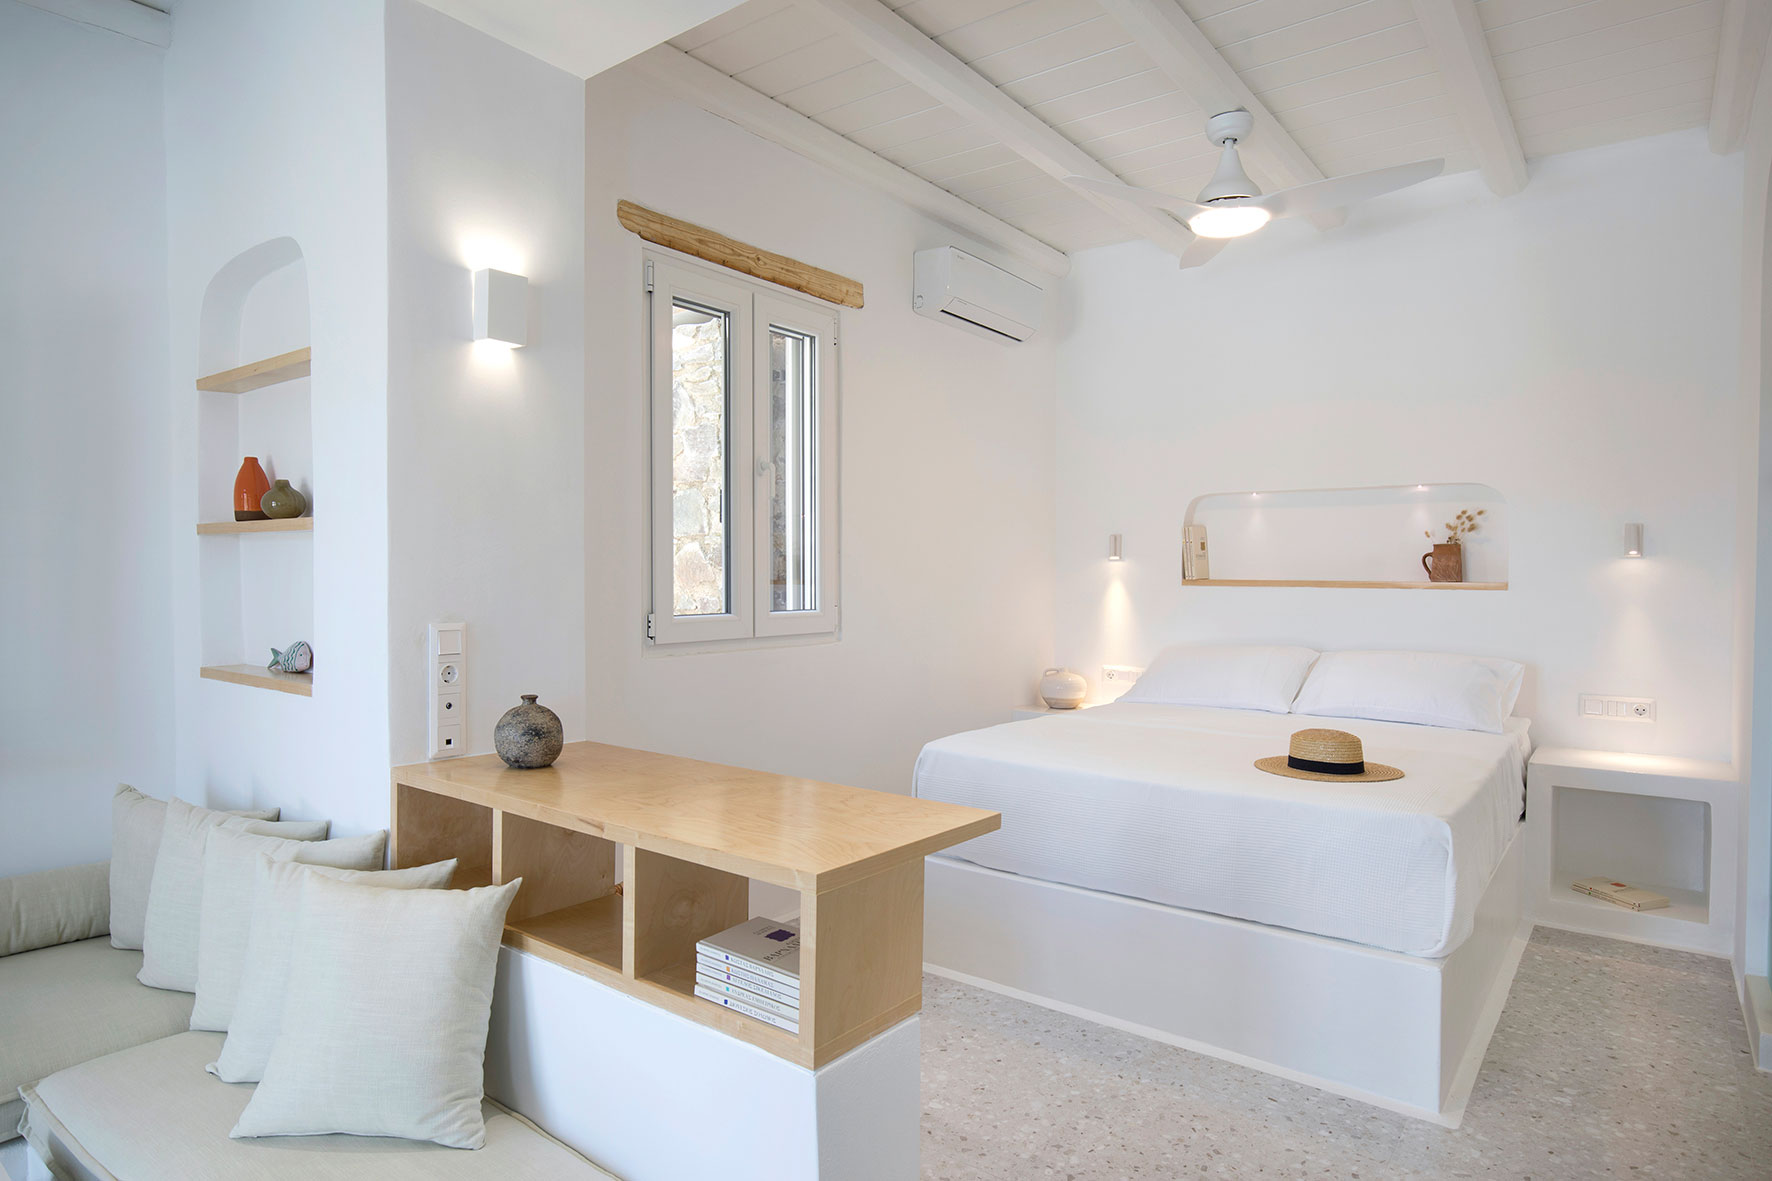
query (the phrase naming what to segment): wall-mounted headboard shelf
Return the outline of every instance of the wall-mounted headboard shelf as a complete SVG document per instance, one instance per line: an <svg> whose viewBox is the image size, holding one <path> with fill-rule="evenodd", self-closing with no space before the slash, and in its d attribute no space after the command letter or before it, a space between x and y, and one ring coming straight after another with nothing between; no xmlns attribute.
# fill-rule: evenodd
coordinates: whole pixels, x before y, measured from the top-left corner
<svg viewBox="0 0 1772 1181"><path fill-rule="evenodd" d="M1359 589L1507 590L1508 586L1508 519L1506 499L1492 486L1470 483L1424 483L1391 486L1222 492L1196 497L1188 506L1184 525L1205 528L1208 577L1183 580L1183 586L1292 587ZM1458 521L1459 510L1468 510L1478 526L1451 555L1452 564L1462 559L1463 579L1431 581L1422 560Z"/></svg>

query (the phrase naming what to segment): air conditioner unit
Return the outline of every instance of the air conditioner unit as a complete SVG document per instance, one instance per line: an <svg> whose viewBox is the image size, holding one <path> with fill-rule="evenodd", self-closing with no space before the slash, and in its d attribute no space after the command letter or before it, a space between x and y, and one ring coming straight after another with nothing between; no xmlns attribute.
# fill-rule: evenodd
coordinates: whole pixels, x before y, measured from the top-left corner
<svg viewBox="0 0 1772 1181"><path fill-rule="evenodd" d="M1044 298L1042 289L992 264L951 246L914 252L913 307L918 314L947 321L965 329L1003 341L1025 341L1040 330Z"/></svg>

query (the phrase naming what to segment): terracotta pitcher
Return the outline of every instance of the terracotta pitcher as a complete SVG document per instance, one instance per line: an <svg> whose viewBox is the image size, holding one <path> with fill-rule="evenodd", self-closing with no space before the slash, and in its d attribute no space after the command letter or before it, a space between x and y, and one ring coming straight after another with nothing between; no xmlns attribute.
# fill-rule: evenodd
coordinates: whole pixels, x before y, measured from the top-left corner
<svg viewBox="0 0 1772 1181"><path fill-rule="evenodd" d="M1431 582L1463 582L1462 544L1456 543L1438 543L1433 546L1431 553L1422 555L1422 564Z"/></svg>

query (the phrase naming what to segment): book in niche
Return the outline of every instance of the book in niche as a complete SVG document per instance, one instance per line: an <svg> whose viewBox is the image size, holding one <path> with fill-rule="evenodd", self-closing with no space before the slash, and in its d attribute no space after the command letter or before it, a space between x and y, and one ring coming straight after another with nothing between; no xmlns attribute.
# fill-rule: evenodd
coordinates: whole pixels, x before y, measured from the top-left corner
<svg viewBox="0 0 1772 1181"><path fill-rule="evenodd" d="M697 972L786 1003L797 1006L799 1002L799 989L779 979L766 977L737 963L713 959L705 953L698 953L696 967Z"/></svg>
<svg viewBox="0 0 1772 1181"><path fill-rule="evenodd" d="M723 995L704 985L697 983L695 990L696 996L731 1009L791 1033L798 1033L798 1021L784 1018L768 1012L760 1007Z"/></svg>
<svg viewBox="0 0 1772 1181"><path fill-rule="evenodd" d="M753 918L744 923L697 942L697 952L719 962L729 962L748 968L765 977L793 983L798 988L800 935L797 922L780 922L765 918Z"/></svg>
<svg viewBox="0 0 1772 1181"><path fill-rule="evenodd" d="M797 1022L799 1014L798 1005L773 998L736 985L727 983L704 973L697 973L696 986L707 988L721 995L746 1004L755 1006L784 1019Z"/></svg>
<svg viewBox="0 0 1772 1181"><path fill-rule="evenodd" d="M1670 906L1670 900L1665 896L1604 877L1591 877L1575 881L1572 885L1573 890L1637 911L1664 908Z"/></svg>

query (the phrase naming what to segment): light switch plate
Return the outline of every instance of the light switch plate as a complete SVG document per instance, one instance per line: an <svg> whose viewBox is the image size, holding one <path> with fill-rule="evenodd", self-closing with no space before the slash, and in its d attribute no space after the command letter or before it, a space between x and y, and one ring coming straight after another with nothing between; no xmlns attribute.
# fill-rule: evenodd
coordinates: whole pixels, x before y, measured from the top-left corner
<svg viewBox="0 0 1772 1181"><path fill-rule="evenodd" d="M456 620L429 624L426 668L429 757L433 759L453 757L466 753L466 709L468 664L466 658L466 625Z"/></svg>
<svg viewBox="0 0 1772 1181"><path fill-rule="evenodd" d="M1598 720L1652 722L1656 721L1656 704L1655 699L1582 694L1579 703L1579 715L1586 720Z"/></svg>

